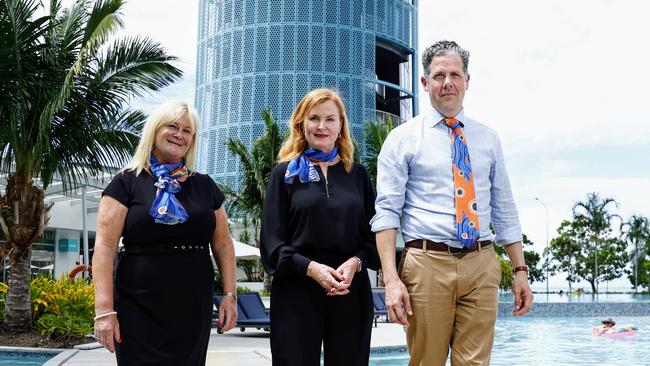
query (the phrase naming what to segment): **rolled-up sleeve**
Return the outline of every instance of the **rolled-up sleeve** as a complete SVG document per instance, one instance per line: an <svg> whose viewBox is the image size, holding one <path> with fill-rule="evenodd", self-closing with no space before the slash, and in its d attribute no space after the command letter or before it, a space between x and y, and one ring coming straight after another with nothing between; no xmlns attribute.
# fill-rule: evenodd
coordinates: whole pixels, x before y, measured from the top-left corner
<svg viewBox="0 0 650 366"><path fill-rule="evenodd" d="M521 228L517 208L513 197L501 145L499 138L495 134L494 138L495 154L490 174L491 189L491 199L490 203L491 211L491 218L495 231L497 244L502 245L506 245L518 242L522 240Z"/></svg>
<svg viewBox="0 0 650 366"><path fill-rule="evenodd" d="M405 149L406 145L403 141L399 128L391 132L385 141L378 157L377 168L377 197L375 203L375 208L376 212L371 221L372 231L377 232L387 229L396 229L400 227L400 220L404 203L406 186L409 172L408 161L411 153Z"/></svg>

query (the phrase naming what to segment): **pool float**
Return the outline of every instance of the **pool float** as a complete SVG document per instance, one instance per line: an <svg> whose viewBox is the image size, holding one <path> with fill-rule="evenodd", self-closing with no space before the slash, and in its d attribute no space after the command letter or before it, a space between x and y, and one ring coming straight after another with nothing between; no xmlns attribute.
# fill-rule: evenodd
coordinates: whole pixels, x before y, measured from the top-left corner
<svg viewBox="0 0 650 366"><path fill-rule="evenodd" d="M86 265L80 264L81 265L77 265L74 267L72 269L69 273L69 278L74 279L77 274L83 271L87 271L90 273L92 273L92 268L90 265Z"/></svg>
<svg viewBox="0 0 650 366"><path fill-rule="evenodd" d="M635 336L638 334L638 328L634 325L629 324L627 325L617 326L612 328L606 332L600 334L601 327L596 327L592 328L592 335L604 337L609 338L619 338Z"/></svg>

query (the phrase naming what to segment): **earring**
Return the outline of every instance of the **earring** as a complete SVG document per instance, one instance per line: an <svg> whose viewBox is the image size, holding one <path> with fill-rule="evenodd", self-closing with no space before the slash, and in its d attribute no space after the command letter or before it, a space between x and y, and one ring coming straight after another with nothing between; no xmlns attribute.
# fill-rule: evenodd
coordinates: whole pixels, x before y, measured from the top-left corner
<svg viewBox="0 0 650 366"><path fill-rule="evenodd" d="M341 134L339 131L338 138L340 139L341 138Z"/></svg>

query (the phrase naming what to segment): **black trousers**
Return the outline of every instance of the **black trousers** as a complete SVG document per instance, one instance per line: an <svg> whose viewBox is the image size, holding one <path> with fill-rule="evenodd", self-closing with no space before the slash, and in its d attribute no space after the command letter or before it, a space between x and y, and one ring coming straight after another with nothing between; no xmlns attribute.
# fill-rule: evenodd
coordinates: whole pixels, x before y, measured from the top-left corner
<svg viewBox="0 0 650 366"><path fill-rule="evenodd" d="M355 275L348 295L327 297L324 289L314 280L304 275L296 275L274 278L272 285L271 300L271 346L273 366L320 366L321 344L323 348L325 366L367 366L369 361L369 353L373 312L372 294L367 273L363 271Z"/></svg>

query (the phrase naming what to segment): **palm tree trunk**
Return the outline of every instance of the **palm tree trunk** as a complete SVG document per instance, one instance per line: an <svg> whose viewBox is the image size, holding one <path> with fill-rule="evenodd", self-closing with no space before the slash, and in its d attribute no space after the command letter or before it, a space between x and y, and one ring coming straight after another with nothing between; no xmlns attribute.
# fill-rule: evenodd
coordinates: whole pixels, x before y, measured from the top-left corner
<svg viewBox="0 0 650 366"><path fill-rule="evenodd" d="M267 294L271 292L271 289L273 277L269 275L265 270L264 272L263 287L263 291ZM261 244L260 237L260 230L259 224L261 220L259 219L253 219L255 236L256 246L259 250Z"/></svg>
<svg viewBox="0 0 650 366"><path fill-rule="evenodd" d="M32 318L31 313L30 284L31 244L42 234L48 220L47 216L52 204L45 205L43 190L33 185L31 179L25 179L25 174L18 172L8 176L5 196L0 199L0 216L9 234L7 238L10 269L8 275L8 290L5 305L5 314L4 325L18 331L30 331Z"/></svg>
<svg viewBox="0 0 650 366"><path fill-rule="evenodd" d="M273 279L273 277L269 275L269 274L265 272L264 275L263 288L266 293L270 293Z"/></svg>
<svg viewBox="0 0 650 366"><path fill-rule="evenodd" d="M638 270L639 258L639 254L638 243L635 243L635 247L634 266L635 273L634 277L635 279L634 292L637 293L638 289Z"/></svg>
<svg viewBox="0 0 650 366"><path fill-rule="evenodd" d="M30 269L31 251L29 248L26 253L21 253L21 255L10 256L10 261L11 265L8 274L8 290L5 301L5 326L12 329L26 331L31 329L31 307L30 284Z"/></svg>

